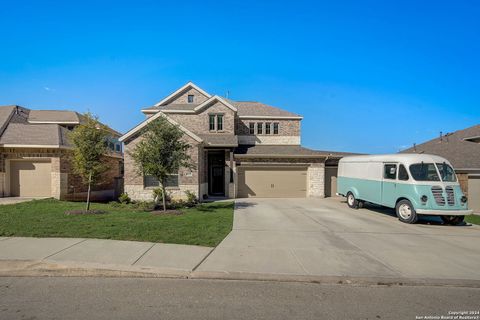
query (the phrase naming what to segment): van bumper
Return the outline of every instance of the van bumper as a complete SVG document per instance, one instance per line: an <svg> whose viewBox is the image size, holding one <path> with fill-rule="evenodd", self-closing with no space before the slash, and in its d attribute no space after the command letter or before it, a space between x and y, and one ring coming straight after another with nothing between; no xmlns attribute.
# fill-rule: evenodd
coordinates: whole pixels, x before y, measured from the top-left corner
<svg viewBox="0 0 480 320"><path fill-rule="evenodd" d="M416 213L422 215L441 215L460 216L469 215L473 213L473 210L430 210L422 209L418 209L417 208Z"/></svg>

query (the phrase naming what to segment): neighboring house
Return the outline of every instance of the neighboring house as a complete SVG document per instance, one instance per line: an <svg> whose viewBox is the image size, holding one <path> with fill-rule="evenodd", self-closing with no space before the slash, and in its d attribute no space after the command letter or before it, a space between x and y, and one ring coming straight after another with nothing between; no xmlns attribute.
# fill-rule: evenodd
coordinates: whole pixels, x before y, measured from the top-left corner
<svg viewBox="0 0 480 320"><path fill-rule="evenodd" d="M40 110L31 110L18 106L1 106L0 111L0 197L16 196L27 197L53 197L59 199L66 199L79 200L85 197L86 187L79 176L74 174L69 157L72 148L68 138L68 132L81 123L83 118L80 114L72 111ZM111 138L108 142L109 152L105 156L105 160L109 165L108 171L102 175L98 185L93 190L93 199L110 199L116 197L118 192L122 185L123 163L122 144L118 141L119 133L111 129Z"/></svg>
<svg viewBox="0 0 480 320"><path fill-rule="evenodd" d="M469 199L469 207L480 213L480 124L472 127L443 135L442 134L437 138L402 151L404 153L425 153L439 155L449 160L454 167L463 190L467 195Z"/></svg>
<svg viewBox="0 0 480 320"><path fill-rule="evenodd" d="M134 199L152 200L152 189L159 186L159 182L151 176L139 176L129 153L142 138L141 133L146 124L160 117L166 118L170 123L178 125L185 133L184 138L191 145L190 153L195 165L195 169L181 169L171 175L167 188L173 197L182 197L187 189L203 199L214 197L321 197L334 195L336 191L335 183L337 163L342 154L324 151L315 151L302 147L300 134L302 116L258 102L236 101L209 94L194 84L190 82L152 106L141 110L148 118L119 139L125 144L125 191Z"/></svg>

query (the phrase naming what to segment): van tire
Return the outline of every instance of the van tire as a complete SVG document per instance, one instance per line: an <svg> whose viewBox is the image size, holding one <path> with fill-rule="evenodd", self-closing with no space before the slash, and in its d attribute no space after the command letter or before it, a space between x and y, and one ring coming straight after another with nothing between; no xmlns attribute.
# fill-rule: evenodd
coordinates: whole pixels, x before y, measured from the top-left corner
<svg viewBox="0 0 480 320"><path fill-rule="evenodd" d="M358 209L359 203L359 202L355 197L352 192L348 192L347 195L347 204L350 208L354 209Z"/></svg>
<svg viewBox="0 0 480 320"><path fill-rule="evenodd" d="M443 216L442 214L441 218L444 223L444 224L453 225L459 225L463 223L464 221L464 216Z"/></svg>
<svg viewBox="0 0 480 320"><path fill-rule="evenodd" d="M397 203L395 208L398 219L402 222L412 224L416 223L418 220L418 216L413 206L409 200L402 200Z"/></svg>

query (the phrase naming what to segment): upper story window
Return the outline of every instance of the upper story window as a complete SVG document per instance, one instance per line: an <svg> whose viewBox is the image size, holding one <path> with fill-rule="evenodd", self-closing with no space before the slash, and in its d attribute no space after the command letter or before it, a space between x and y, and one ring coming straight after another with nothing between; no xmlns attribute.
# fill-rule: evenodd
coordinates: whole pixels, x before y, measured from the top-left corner
<svg viewBox="0 0 480 320"><path fill-rule="evenodd" d="M194 101L194 95L188 95L187 99L188 103L193 103Z"/></svg>
<svg viewBox="0 0 480 320"><path fill-rule="evenodd" d="M210 131L214 131L215 129L215 117L217 116L213 115L209 115L209 129Z"/></svg>
<svg viewBox="0 0 480 320"><path fill-rule="evenodd" d="M271 123L265 123L265 134L267 135L271 134Z"/></svg>
<svg viewBox="0 0 480 320"><path fill-rule="evenodd" d="M121 145L120 144L116 144L115 147L115 151L117 152L121 152Z"/></svg>
<svg viewBox="0 0 480 320"><path fill-rule="evenodd" d="M279 123L273 123L273 134L279 134Z"/></svg>
<svg viewBox="0 0 480 320"><path fill-rule="evenodd" d="M212 131L223 131L223 125L224 115L222 114L213 114L209 115L209 130Z"/></svg>
<svg viewBox="0 0 480 320"><path fill-rule="evenodd" d="M255 133L255 124L254 122L250 122L249 125L249 134L254 135Z"/></svg>
<svg viewBox="0 0 480 320"><path fill-rule="evenodd" d="M258 122L257 125L257 134L263 134L263 124L262 122Z"/></svg>
<svg viewBox="0 0 480 320"><path fill-rule="evenodd" d="M217 115L217 131L223 131L223 115Z"/></svg>

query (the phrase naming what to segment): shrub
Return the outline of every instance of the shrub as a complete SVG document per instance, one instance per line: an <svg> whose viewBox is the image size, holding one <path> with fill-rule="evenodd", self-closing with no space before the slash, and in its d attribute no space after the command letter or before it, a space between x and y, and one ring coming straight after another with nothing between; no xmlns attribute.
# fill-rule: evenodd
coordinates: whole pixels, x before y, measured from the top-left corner
<svg viewBox="0 0 480 320"><path fill-rule="evenodd" d="M163 196L163 192L162 188L155 188L152 193L153 198L155 203L158 204L162 200ZM165 195L165 200L167 203L171 200L169 195L167 191Z"/></svg>
<svg viewBox="0 0 480 320"><path fill-rule="evenodd" d="M186 198L187 196L186 205L190 207L194 206L198 203L198 199L195 194L191 191L190 190L186 190L185 192Z"/></svg>
<svg viewBox="0 0 480 320"><path fill-rule="evenodd" d="M137 201L131 204L132 209L139 211L151 211L155 210L156 206L156 203L152 201Z"/></svg>
<svg viewBox="0 0 480 320"><path fill-rule="evenodd" d="M131 203L131 199L128 195L127 193L123 193L119 196L118 201L123 204L127 204Z"/></svg>

